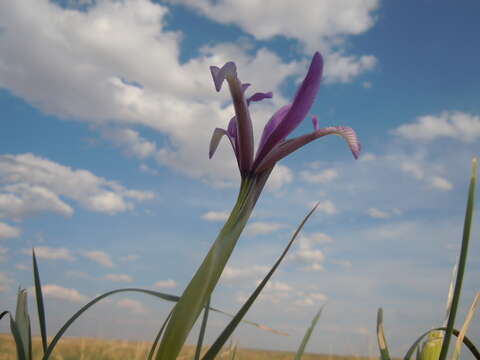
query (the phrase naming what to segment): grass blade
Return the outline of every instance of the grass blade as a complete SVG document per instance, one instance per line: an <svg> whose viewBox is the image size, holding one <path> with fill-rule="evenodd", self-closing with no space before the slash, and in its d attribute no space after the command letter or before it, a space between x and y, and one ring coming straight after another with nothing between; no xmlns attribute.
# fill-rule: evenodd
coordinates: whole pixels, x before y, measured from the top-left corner
<svg viewBox="0 0 480 360"><path fill-rule="evenodd" d="M8 312L10 311L3 311L0 315L0 320L5 316L10 313Z"/></svg>
<svg viewBox="0 0 480 360"><path fill-rule="evenodd" d="M209 349L202 359L205 360L210 360L214 359L235 329L238 325L238 324L256 299L284 258L301 230L307 221L314 212L318 206L318 202L312 210L308 213L294 233L291 239L281 255L276 262L267 275L257 287L235 316L223 331L214 343Z"/></svg>
<svg viewBox="0 0 480 360"><path fill-rule="evenodd" d="M453 357L451 358L454 360L458 360L460 356L461 348L462 343L470 324L473 317L477 309L479 301L480 301L480 293L479 291L476 295L474 300L468 313L467 314L466 319L457 339Z"/></svg>
<svg viewBox="0 0 480 360"><path fill-rule="evenodd" d="M450 314L448 320L445 334L440 354L439 360L445 360L447 355L451 336L454 325L456 314L461 293L461 289L466 265L471 228L474 206L477 175L477 160L474 156L472 160L471 177L469 188L466 212L464 224L462 244L458 265L457 275L455 285Z"/></svg>
<svg viewBox="0 0 480 360"><path fill-rule="evenodd" d="M197 343L197 345L194 360L199 360L200 358L204 338L206 329L206 325L208 320L208 316L210 304L210 300L209 298L205 307L204 311L204 315L202 321L201 327Z"/></svg>
<svg viewBox="0 0 480 360"><path fill-rule="evenodd" d="M311 323L311 325L307 330L298 349L294 360L301 360L307 344L316 325L319 319L321 314L324 307L325 306L322 306L317 313L313 319Z"/></svg>
<svg viewBox="0 0 480 360"><path fill-rule="evenodd" d="M15 343L17 352L17 356L18 360L28 360L26 356L23 341L16 323L13 319L11 315L10 316L10 326L11 332L14 338Z"/></svg>
<svg viewBox="0 0 480 360"><path fill-rule="evenodd" d="M47 340L46 321L42 290L41 285L40 277L37 263L34 249L32 249L33 268L34 276L34 282L36 298L37 308L41 337L43 352L45 354L47 347Z"/></svg>
<svg viewBox="0 0 480 360"><path fill-rule="evenodd" d="M402 360L409 360L423 339L431 333L437 331L446 331L446 327L440 327L431 329L422 334L411 346ZM463 339L464 345L468 348L476 360L480 360L480 352L469 338L466 335ZM455 328L451 330L453 335L458 337L461 333Z"/></svg>
<svg viewBox="0 0 480 360"><path fill-rule="evenodd" d="M390 357L388 347L385 336L384 332L383 319L383 309L379 307L377 314L377 336L379 348L382 360L390 360Z"/></svg>
<svg viewBox="0 0 480 360"><path fill-rule="evenodd" d="M17 303L15 315L15 320L14 324L17 330L20 337L21 341L24 351L25 359L30 360L31 359L30 346L31 348L30 327L30 321L28 313L27 295L27 291L24 289L20 289L17 298Z"/></svg>
<svg viewBox="0 0 480 360"><path fill-rule="evenodd" d="M163 323L162 326L159 331L155 338L153 343L151 347L148 355L147 360L151 360L153 357L159 341L168 322L171 316L172 312L171 310L169 314Z"/></svg>

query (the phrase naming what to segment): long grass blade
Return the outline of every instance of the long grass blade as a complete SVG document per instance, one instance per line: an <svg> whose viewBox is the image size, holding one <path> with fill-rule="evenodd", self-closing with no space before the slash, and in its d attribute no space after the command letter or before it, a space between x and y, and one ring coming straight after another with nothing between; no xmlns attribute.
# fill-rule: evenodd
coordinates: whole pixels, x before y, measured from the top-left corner
<svg viewBox="0 0 480 360"><path fill-rule="evenodd" d="M201 354L203 342L205 334L209 311L210 304L210 300L209 298L205 307L204 311L204 315L203 317L196 348L194 360L199 360Z"/></svg>
<svg viewBox="0 0 480 360"><path fill-rule="evenodd" d="M379 307L377 314L377 337L381 358L383 360L390 360L390 357L388 347L385 336L384 332L383 319L383 309Z"/></svg>
<svg viewBox="0 0 480 360"><path fill-rule="evenodd" d="M460 356L461 348L462 343L474 315L477 309L480 299L480 293L479 291L476 295L474 300L466 317L464 324L461 329L458 337L456 343L454 353L452 359L454 360L458 360Z"/></svg>
<svg viewBox="0 0 480 360"><path fill-rule="evenodd" d="M29 360L31 359L31 354L29 350L31 346L30 329L30 321L28 312L27 295L27 291L24 289L20 289L17 298L17 303L15 315L15 325L18 331L21 340L25 355L26 359Z"/></svg>
<svg viewBox="0 0 480 360"><path fill-rule="evenodd" d="M445 317L443 326L447 326L448 320L450 313L453 297L455 281L458 266L457 264L453 267L452 271L451 278L447 300Z"/></svg>
<svg viewBox="0 0 480 360"><path fill-rule="evenodd" d="M15 342L17 353L17 359L20 360L28 360L26 356L25 350L22 338L19 330L16 323L13 319L11 315L10 316L10 328Z"/></svg>
<svg viewBox="0 0 480 360"><path fill-rule="evenodd" d="M34 282L36 298L37 308L41 337L43 353L45 354L47 347L47 340L46 319L42 291L40 277L37 263L34 249L32 249L33 270L34 276Z"/></svg>
<svg viewBox="0 0 480 360"><path fill-rule="evenodd" d="M155 338L151 347L148 355L147 360L151 360L153 357L159 341L168 322L172 314L172 312L171 310L169 314L163 323L158 333Z"/></svg>
<svg viewBox="0 0 480 360"><path fill-rule="evenodd" d="M431 329L422 334L411 346L402 360L410 360L410 359L417 348L426 336L427 337L430 333L437 331L441 331L445 332L447 327L439 327L437 328ZM463 344L468 348L476 360L480 360L480 353L472 341L466 336L465 336L463 340ZM453 335L459 337L460 333L455 327L452 331Z"/></svg>
<svg viewBox="0 0 480 360"><path fill-rule="evenodd" d="M324 306L322 306L317 313L313 319L311 323L311 325L307 330L298 349L294 360L301 360L301 359L303 355L307 344L316 325L320 317L323 310Z"/></svg>
<svg viewBox="0 0 480 360"><path fill-rule="evenodd" d="M265 286L286 255L295 240L305 224L314 212L318 206L318 202L309 213L305 217L292 236L288 244L281 255L264 279L260 283L238 312L209 349L202 359L205 360L211 360L215 358L221 349L251 306Z"/></svg>
<svg viewBox="0 0 480 360"><path fill-rule="evenodd" d="M469 188L466 212L464 224L462 244L458 265L457 275L455 285L450 314L448 320L445 334L440 354L439 360L445 360L447 356L451 336L454 325L456 314L461 293L463 278L465 270L468 251L468 247L470 236L472 220L474 208L476 184L477 178L477 160L474 156L472 160L471 177Z"/></svg>
<svg viewBox="0 0 480 360"><path fill-rule="evenodd" d="M10 311L5 310L7 311L2 311L4 312L0 313L0 320L5 316L10 313L8 312Z"/></svg>

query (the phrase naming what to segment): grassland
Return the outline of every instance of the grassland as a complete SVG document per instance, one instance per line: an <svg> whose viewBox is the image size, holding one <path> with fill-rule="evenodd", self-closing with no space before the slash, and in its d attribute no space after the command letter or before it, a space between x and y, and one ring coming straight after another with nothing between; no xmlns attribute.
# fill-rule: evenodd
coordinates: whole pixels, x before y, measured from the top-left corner
<svg viewBox="0 0 480 360"><path fill-rule="evenodd" d="M57 347L52 360L144 360L149 349L150 343L146 342L141 342L118 340L110 340L86 338L64 338ZM238 349L236 360L294 360L294 353L290 352L271 351L248 349ZM9 334L0 334L0 360L13 360L17 358L13 341ZM305 354L302 360L374 360L371 358L363 358L352 356L338 356L315 354ZM184 359L189 360L193 358L194 350L194 346L186 346L178 358L180 360ZM34 338L33 344L34 360L41 360L41 346L39 338ZM218 357L218 359L231 359L228 350Z"/></svg>

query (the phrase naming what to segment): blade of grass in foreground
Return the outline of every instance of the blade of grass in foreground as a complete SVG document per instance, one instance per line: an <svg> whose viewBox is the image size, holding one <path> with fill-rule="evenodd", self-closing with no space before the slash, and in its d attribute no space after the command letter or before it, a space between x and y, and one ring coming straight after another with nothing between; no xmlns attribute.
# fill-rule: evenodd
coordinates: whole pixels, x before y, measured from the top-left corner
<svg viewBox="0 0 480 360"><path fill-rule="evenodd" d="M20 289L17 298L17 303L15 315L15 325L21 340L25 355L25 358L29 360L31 359L31 351L30 353L31 344L30 321L28 312L27 297L27 291L24 289Z"/></svg>
<svg viewBox="0 0 480 360"><path fill-rule="evenodd" d="M159 331L153 342L148 355L147 360L151 360L153 357L159 341L168 322L171 316L172 313L171 310L169 314L163 323L162 326Z"/></svg>
<svg viewBox="0 0 480 360"><path fill-rule="evenodd" d="M402 360L410 360L410 359L417 348L426 336L427 337L430 333L437 331L446 331L446 327L440 327L431 329L422 334L411 346ZM475 359L480 360L480 353L476 347L470 339L466 335L463 340L463 342L470 351L475 358ZM452 332L453 335L458 337L460 332L456 329L453 329Z"/></svg>
<svg viewBox="0 0 480 360"><path fill-rule="evenodd" d="M384 332L383 319L383 309L379 307L377 314L377 335L378 343L382 360L390 360L390 357L388 347L385 336Z"/></svg>
<svg viewBox="0 0 480 360"><path fill-rule="evenodd" d="M471 173L471 178L469 188L466 213L465 218L462 243L458 266L457 274L451 308L440 354L439 360L445 360L447 356L450 340L454 326L455 319L458 305L461 293L461 289L466 265L471 228L474 206L477 175L477 160L474 156L472 160Z"/></svg>
<svg viewBox="0 0 480 360"><path fill-rule="evenodd" d="M324 307L325 306L322 306L317 313L313 319L311 323L311 325L307 330L305 334L297 352L294 360L301 360L307 344L316 325L319 319L321 314Z"/></svg>
<svg viewBox="0 0 480 360"><path fill-rule="evenodd" d="M305 217L294 233L291 239L281 255L276 262L267 275L257 287L235 316L223 331L214 343L209 349L202 359L205 360L213 360L231 335L243 317L256 299L284 258L301 230L310 217L318 207L319 203L317 203L309 213Z"/></svg>
<svg viewBox="0 0 480 360"><path fill-rule="evenodd" d="M37 308L42 343L43 353L45 354L47 347L47 340L46 321L42 291L40 277L37 263L34 249L32 249L33 268L34 276L34 282L36 298Z"/></svg>
<svg viewBox="0 0 480 360"><path fill-rule="evenodd" d="M13 335L16 346L17 354L17 359L20 360L30 360L28 359L27 359L25 351L23 342L21 337L20 332L15 321L13 319L11 315L10 316L10 327L12 335Z"/></svg>
<svg viewBox="0 0 480 360"><path fill-rule="evenodd" d="M209 298L206 305L204 310L204 314L198 339L197 344L194 360L199 360L201 354L204 336L205 336L206 325L208 320L208 316L210 304L210 300Z"/></svg>
<svg viewBox="0 0 480 360"><path fill-rule="evenodd" d="M470 324L474 314L476 312L480 298L480 292L478 292L475 297L475 298L467 315L463 326L457 339L454 352L452 359L454 360L458 360L460 356L461 348L462 343Z"/></svg>

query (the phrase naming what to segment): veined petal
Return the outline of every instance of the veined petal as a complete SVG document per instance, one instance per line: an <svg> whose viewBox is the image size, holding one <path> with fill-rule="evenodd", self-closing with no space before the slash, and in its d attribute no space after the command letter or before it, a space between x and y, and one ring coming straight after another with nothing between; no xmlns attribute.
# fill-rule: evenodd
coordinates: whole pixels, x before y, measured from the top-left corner
<svg viewBox="0 0 480 360"><path fill-rule="evenodd" d="M235 153L236 152L234 142L232 138L229 133L225 130L220 128L216 128L213 133L212 136L210 143L209 152L209 158L212 158L218 146L220 141L223 136L227 136L229 139L233 149Z"/></svg>
<svg viewBox="0 0 480 360"><path fill-rule="evenodd" d="M347 143L355 159L357 159L360 153L361 147L356 134L354 130L349 127L340 126L336 127L331 127L320 129L308 134L296 138L281 142L265 156L255 169L255 173L259 173L275 165L275 163L301 147L316 139L332 134L341 136Z"/></svg>
<svg viewBox="0 0 480 360"><path fill-rule="evenodd" d="M210 66L210 70L213 78L216 90L218 92L220 91L224 80L226 79L227 75L230 75L236 78L237 76L236 70L236 66L234 62L228 62L221 68L219 68L215 66ZM245 90L249 85L250 84L245 84Z"/></svg>
<svg viewBox="0 0 480 360"><path fill-rule="evenodd" d="M267 98L272 98L274 93L270 92L265 93L261 92L256 92L258 93L255 93L247 99L247 105L249 105L251 101L256 102L257 102Z"/></svg>
<svg viewBox="0 0 480 360"><path fill-rule="evenodd" d="M266 124L262 138L265 138L261 147L259 147L255 161L254 167L257 167L263 159L273 148L287 137L303 120L307 114L309 112L319 88L322 74L323 64L323 58L317 51L314 55L307 74L296 94L289 111L285 115L280 121L273 118Z"/></svg>

